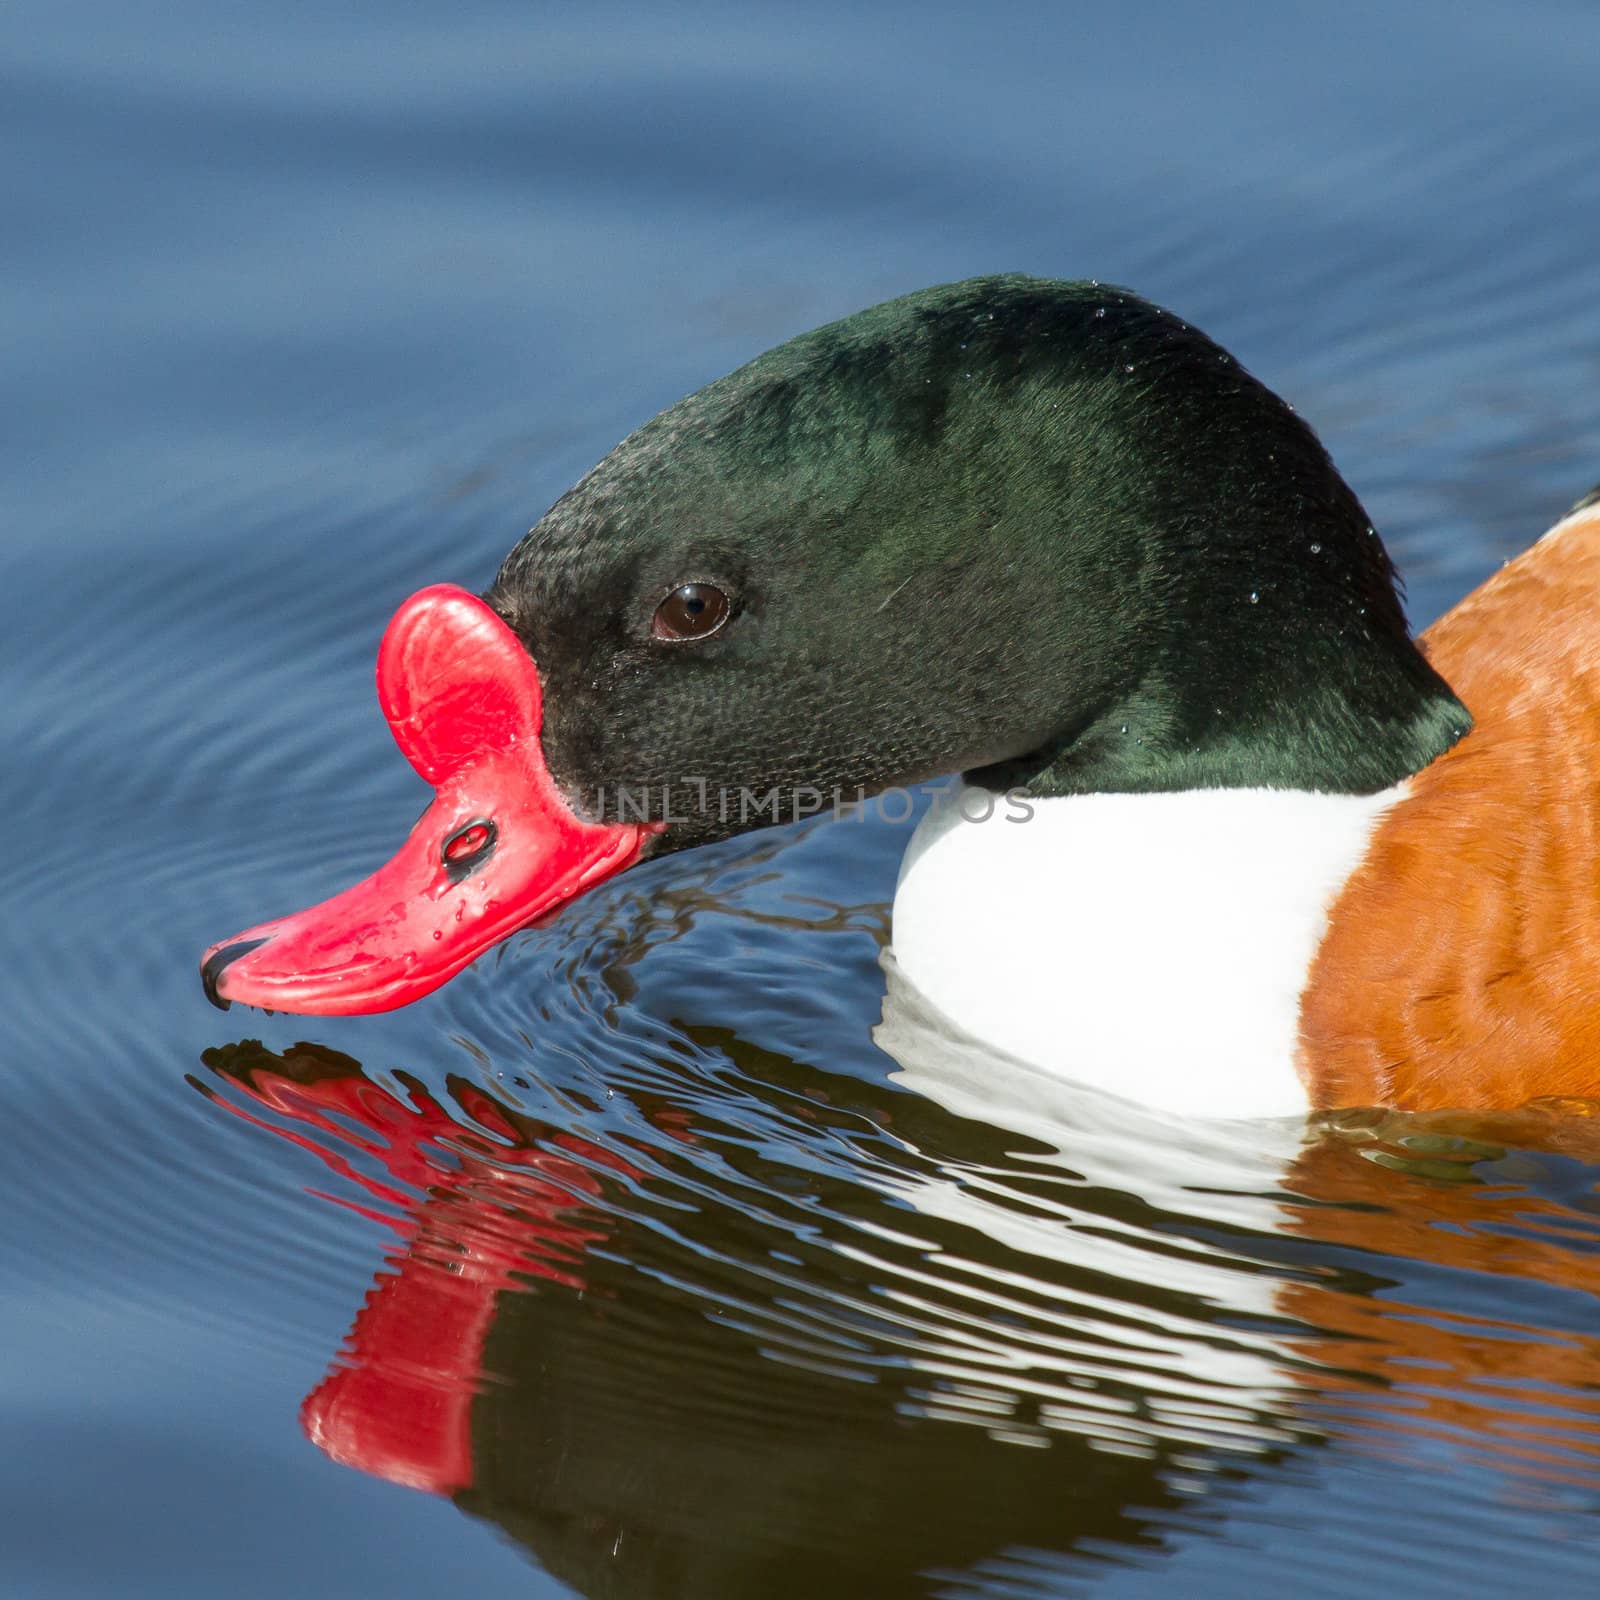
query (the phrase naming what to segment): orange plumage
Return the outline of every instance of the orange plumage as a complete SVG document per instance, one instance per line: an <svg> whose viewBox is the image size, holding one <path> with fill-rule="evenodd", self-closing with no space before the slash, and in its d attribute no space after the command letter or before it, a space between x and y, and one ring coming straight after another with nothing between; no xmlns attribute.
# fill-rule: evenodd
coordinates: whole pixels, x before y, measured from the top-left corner
<svg viewBox="0 0 1600 1600"><path fill-rule="evenodd" d="M1543 1096L1600 1097L1600 505L1570 516L1428 630L1420 643L1474 715L1474 731L1409 782L1406 795L1381 819L1363 862L1336 899L1302 999L1300 1068L1315 1107L1384 1104L1406 1108L1513 1107Z"/></svg>

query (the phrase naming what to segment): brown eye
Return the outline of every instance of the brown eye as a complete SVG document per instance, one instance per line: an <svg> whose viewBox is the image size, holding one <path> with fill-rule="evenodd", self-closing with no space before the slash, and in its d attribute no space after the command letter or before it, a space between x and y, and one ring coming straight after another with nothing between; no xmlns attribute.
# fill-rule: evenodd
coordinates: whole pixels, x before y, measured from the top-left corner
<svg viewBox="0 0 1600 1600"><path fill-rule="evenodd" d="M731 601L725 592L711 584L695 582L681 585L661 602L654 615L652 633L656 639L675 641L698 640L716 632L726 621L731 613Z"/></svg>

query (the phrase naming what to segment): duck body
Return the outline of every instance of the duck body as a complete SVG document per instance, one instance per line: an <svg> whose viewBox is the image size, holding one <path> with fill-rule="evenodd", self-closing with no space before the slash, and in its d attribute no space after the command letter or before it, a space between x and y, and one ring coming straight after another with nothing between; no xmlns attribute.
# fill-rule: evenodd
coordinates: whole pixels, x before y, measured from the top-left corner
<svg viewBox="0 0 1600 1600"><path fill-rule="evenodd" d="M1398 797L1396 788L1362 797L1255 788L1060 797L1033 802L1027 820L971 822L983 805L945 806L921 824L906 851L893 910L893 952L900 974L958 1030L1048 1071L1172 1113L1230 1117L1304 1114L1309 1098L1297 1062L1301 996L1327 920L1327 907L1362 860L1379 819Z"/></svg>
<svg viewBox="0 0 1600 1600"><path fill-rule="evenodd" d="M1472 708L1477 722L1469 736L1409 780L1405 796L1377 825L1361 863L1328 908L1327 927L1302 996L1298 1064L1314 1105L1391 1104L1417 1109L1516 1107L1538 1099L1600 1100L1600 496L1593 495L1423 634L1422 647Z"/></svg>
<svg viewBox="0 0 1600 1600"><path fill-rule="evenodd" d="M384 1009L435 987L506 931L639 860L815 810L827 795L870 794L960 771L971 790L1026 802L1028 822L928 820L911 845L896 898L894 944L903 975L958 1027L1039 1066L1184 1113L1274 1115L1340 1104L1505 1105L1544 1095L1600 1094L1596 901L1600 838L1592 774L1600 731L1600 510L1581 511L1417 642L1410 637L1382 541L1308 426L1203 333L1125 290L1005 276L921 291L794 339L647 422L562 499L511 553L485 599L427 591L397 616L380 659L380 692L402 747L439 794L395 861L366 886L213 947L204 966L211 996L315 1012Z"/></svg>
<svg viewBox="0 0 1600 1600"><path fill-rule="evenodd" d="M1600 1089L1600 778L1600 503L1579 508L1427 632L1422 645L1480 716L1473 732L1410 779L1369 796L1232 788L1042 799L1014 817L979 799L942 807L923 822L905 855L893 915L897 969L960 1030L1061 1075L1180 1115L1277 1116L1348 1105L1395 1104L1414 1109L1517 1106L1541 1098L1592 1099Z"/></svg>

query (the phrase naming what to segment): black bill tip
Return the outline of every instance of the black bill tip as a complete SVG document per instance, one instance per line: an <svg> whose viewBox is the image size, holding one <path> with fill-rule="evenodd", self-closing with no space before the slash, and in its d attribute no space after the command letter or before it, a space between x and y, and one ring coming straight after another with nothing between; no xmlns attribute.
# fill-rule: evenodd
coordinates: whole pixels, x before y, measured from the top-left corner
<svg viewBox="0 0 1600 1600"><path fill-rule="evenodd" d="M268 942L267 937L248 940L239 940L220 946L207 957L201 968L202 983L207 997L215 1007L225 1011L231 1007L232 1002L220 993L218 983L222 974L232 963L255 949Z"/></svg>

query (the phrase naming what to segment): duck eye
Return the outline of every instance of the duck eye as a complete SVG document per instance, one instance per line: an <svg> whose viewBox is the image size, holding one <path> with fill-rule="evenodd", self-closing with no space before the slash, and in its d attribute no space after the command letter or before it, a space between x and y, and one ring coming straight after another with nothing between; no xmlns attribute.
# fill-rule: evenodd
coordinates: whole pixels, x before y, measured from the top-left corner
<svg viewBox="0 0 1600 1600"><path fill-rule="evenodd" d="M659 604L653 617L652 634L657 640L686 641L702 639L717 631L731 615L732 603L724 591L708 583L693 582L680 585Z"/></svg>
<svg viewBox="0 0 1600 1600"><path fill-rule="evenodd" d="M442 861L452 881L459 882L478 866L492 852L497 839L497 829L494 821L478 819L468 822L457 829L445 840L441 850Z"/></svg>

